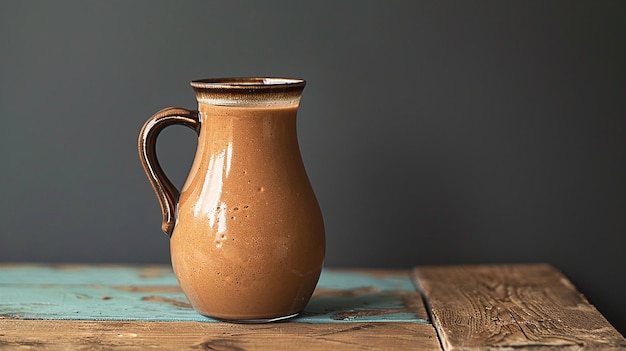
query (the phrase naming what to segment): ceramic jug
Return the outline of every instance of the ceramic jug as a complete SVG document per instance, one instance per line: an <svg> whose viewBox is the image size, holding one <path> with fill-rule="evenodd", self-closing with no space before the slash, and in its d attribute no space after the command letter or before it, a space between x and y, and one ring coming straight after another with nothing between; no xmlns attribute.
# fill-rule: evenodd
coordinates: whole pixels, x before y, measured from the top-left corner
<svg viewBox="0 0 626 351"><path fill-rule="evenodd" d="M203 315L229 321L250 322L265 322L293 317L302 311L310 298L317 283L323 263L325 247L324 227L321 212L304 167L297 140L296 115L305 81L298 79L270 78L227 78L191 81L198 103L198 111L168 107L151 116L140 131L138 146L142 165L159 201L163 216L162 229L170 238L171 259L173 268L181 288L196 311ZM155 147L157 136L162 129L175 124L187 126L198 133L198 146L188 178L180 191L169 181L158 162Z"/></svg>

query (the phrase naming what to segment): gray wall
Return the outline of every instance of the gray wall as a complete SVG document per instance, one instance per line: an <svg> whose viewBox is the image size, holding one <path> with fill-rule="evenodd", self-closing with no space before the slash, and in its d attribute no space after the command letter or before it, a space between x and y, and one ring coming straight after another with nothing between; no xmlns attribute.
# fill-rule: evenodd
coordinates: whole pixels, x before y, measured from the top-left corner
<svg viewBox="0 0 626 351"><path fill-rule="evenodd" d="M561 269L620 331L626 330L624 291L626 287L626 186L626 3L621 1L431 1L282 1L262 2L214 1L81 1L0 1L0 196L0 261L73 262L169 262L168 238L160 232L160 209L139 164L135 141L141 125L155 110L172 105L194 108L195 102L188 80L220 76L293 76L308 79L299 114L299 135L302 153L325 216L328 241L327 266L402 267L431 264L515 262L547 262ZM196 145L193 131L174 126L161 135L158 152L171 178L180 186L186 177Z"/></svg>

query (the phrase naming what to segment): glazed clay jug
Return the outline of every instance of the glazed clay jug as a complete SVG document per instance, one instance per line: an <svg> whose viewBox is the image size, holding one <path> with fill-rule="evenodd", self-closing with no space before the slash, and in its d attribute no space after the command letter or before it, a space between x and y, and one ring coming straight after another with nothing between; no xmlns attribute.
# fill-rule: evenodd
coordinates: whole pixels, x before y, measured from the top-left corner
<svg viewBox="0 0 626 351"><path fill-rule="evenodd" d="M293 317L303 310L317 283L323 263L325 246L324 227L320 209L304 168L299 149L296 132L296 115L305 81L297 79L269 78L228 78L191 81L198 103L198 111L176 108L167 108L156 113L144 124L139 137L139 152L143 167L160 203L163 214L162 230L170 236L172 265L180 286L196 311L203 315L225 320L245 322L264 322ZM176 124L186 125L198 133L198 146L190 173L180 193L166 177L157 160L155 146L157 137L162 128Z"/></svg>

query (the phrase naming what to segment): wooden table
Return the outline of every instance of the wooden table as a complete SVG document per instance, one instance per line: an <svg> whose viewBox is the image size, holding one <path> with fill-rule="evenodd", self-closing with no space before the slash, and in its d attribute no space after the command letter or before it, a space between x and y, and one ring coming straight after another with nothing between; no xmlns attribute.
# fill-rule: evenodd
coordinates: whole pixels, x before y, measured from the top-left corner
<svg viewBox="0 0 626 351"><path fill-rule="evenodd" d="M82 349L95 350L114 349L137 350L153 349L240 350L358 350L362 349L435 350L626 350L626 340L575 288L561 273L546 264L419 267L409 270L349 270L327 269L323 273L314 296L301 316L285 322L266 324L234 324L221 322L195 314L180 289L169 266L93 265L48 265L0 264L0 349Z"/></svg>

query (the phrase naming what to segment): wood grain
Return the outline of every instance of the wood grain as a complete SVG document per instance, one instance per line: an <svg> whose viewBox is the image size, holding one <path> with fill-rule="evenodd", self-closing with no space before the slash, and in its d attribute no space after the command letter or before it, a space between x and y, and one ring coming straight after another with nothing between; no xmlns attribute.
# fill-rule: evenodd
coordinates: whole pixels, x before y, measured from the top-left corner
<svg viewBox="0 0 626 351"><path fill-rule="evenodd" d="M432 319L441 340L444 350L508 350L530 348L534 350L626 350L626 341L619 333L575 288L564 276L549 265L537 264L533 265L495 265L419 267L412 270L412 276L416 285L423 292L431 311Z"/></svg>
<svg viewBox="0 0 626 351"><path fill-rule="evenodd" d="M416 323L363 323L319 324L299 323L245 324L184 322L135 322L113 321L55 321L0 319L0 350L37 350L42 349L63 350L68 349L77 350L137 350L156 349L179 350L225 350L233 351L256 350L402 350L434 351L441 350L439 341L432 325Z"/></svg>
<svg viewBox="0 0 626 351"><path fill-rule="evenodd" d="M0 264L0 316L17 319L74 320L116 320L201 322L212 321L194 311L182 291L170 266L110 265L95 265L63 264L59 265L27 264ZM367 322L406 322L429 323L422 297L415 289L407 270L352 270L324 269L313 297L303 312L290 322L318 323Z"/></svg>

